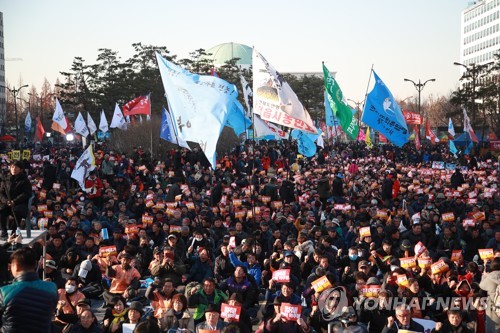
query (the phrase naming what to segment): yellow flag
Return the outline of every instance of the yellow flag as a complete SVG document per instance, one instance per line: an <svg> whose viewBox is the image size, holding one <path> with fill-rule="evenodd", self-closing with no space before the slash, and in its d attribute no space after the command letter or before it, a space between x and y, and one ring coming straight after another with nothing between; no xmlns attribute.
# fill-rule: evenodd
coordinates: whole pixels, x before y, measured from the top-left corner
<svg viewBox="0 0 500 333"><path fill-rule="evenodd" d="M365 136L365 141L366 145L370 148L372 148L373 145L371 140L370 131L370 127L367 127L367 128Z"/></svg>

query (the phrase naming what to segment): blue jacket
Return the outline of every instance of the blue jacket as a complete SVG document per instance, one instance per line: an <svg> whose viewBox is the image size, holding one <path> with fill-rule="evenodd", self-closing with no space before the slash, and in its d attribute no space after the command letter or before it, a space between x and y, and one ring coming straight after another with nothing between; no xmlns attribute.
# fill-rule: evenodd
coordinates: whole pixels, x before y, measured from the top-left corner
<svg viewBox="0 0 500 333"><path fill-rule="evenodd" d="M230 251L229 256L231 263L234 267L239 266L244 266L247 270L248 274L253 276L257 284L257 286L260 286L261 282L262 272L260 265L261 264L256 263L251 267L249 267L249 263L240 261L234 253L235 252L231 252Z"/></svg>
<svg viewBox="0 0 500 333"><path fill-rule="evenodd" d="M4 286L0 288L0 309L2 316L2 323L1 327L4 333L18 332L43 333L50 333L52 317L55 311L58 300L57 287L53 282L48 282L40 280L35 272L28 272L17 277L12 284Z"/></svg>

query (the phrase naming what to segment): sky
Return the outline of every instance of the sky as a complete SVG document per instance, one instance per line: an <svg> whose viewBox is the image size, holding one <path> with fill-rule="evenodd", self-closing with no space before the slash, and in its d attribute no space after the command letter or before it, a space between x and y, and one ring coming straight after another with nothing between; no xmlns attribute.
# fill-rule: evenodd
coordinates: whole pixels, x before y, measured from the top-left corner
<svg viewBox="0 0 500 333"><path fill-rule="evenodd" d="M322 72L322 60L331 72L336 72L336 78L347 99L363 101L368 85L372 66L397 99L416 98L418 93L412 83L404 82L405 77L416 82L437 79L424 87L421 98L448 96L457 88L461 70L452 63L460 60L460 28L461 12L468 6L469 0L313 0L309 1L287 0L254 0L250 1L206 0L177 1L169 0L93 0L79 1L57 0L0 0L0 10L3 14L5 58L22 58L22 61L6 61L6 82L15 88L23 84L34 85L39 91L45 79L54 84L60 72L69 70L75 56L81 57L89 64L94 64L100 47L116 50L123 61L133 54L132 43L140 42L147 45L165 46L180 58L188 57L188 53L200 48L207 49L220 43L233 42L254 46L279 72Z"/></svg>

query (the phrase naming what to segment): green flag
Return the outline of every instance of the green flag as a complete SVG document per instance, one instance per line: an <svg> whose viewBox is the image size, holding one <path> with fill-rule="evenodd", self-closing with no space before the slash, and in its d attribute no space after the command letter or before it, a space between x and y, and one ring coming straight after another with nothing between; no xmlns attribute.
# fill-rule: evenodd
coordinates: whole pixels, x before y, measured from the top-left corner
<svg viewBox="0 0 500 333"><path fill-rule="evenodd" d="M344 101L342 92L339 86L335 80L331 75L329 71L323 63L324 80L324 84L327 95L328 101L335 116L340 122L341 126L344 131L351 139L356 140L358 136L359 131L359 127L354 117L350 108Z"/></svg>

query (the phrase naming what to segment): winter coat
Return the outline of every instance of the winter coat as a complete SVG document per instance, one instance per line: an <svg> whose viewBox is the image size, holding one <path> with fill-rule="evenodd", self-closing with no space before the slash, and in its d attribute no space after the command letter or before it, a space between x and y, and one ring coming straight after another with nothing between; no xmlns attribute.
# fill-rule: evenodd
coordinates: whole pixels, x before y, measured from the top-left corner
<svg viewBox="0 0 500 333"><path fill-rule="evenodd" d="M32 195L32 187L26 173L22 172L16 175L10 175L4 179L0 185L0 202L6 202L7 200L11 200L15 203L13 208L15 212L25 217L28 213L28 202ZM0 211L11 208L5 203L0 203Z"/></svg>

